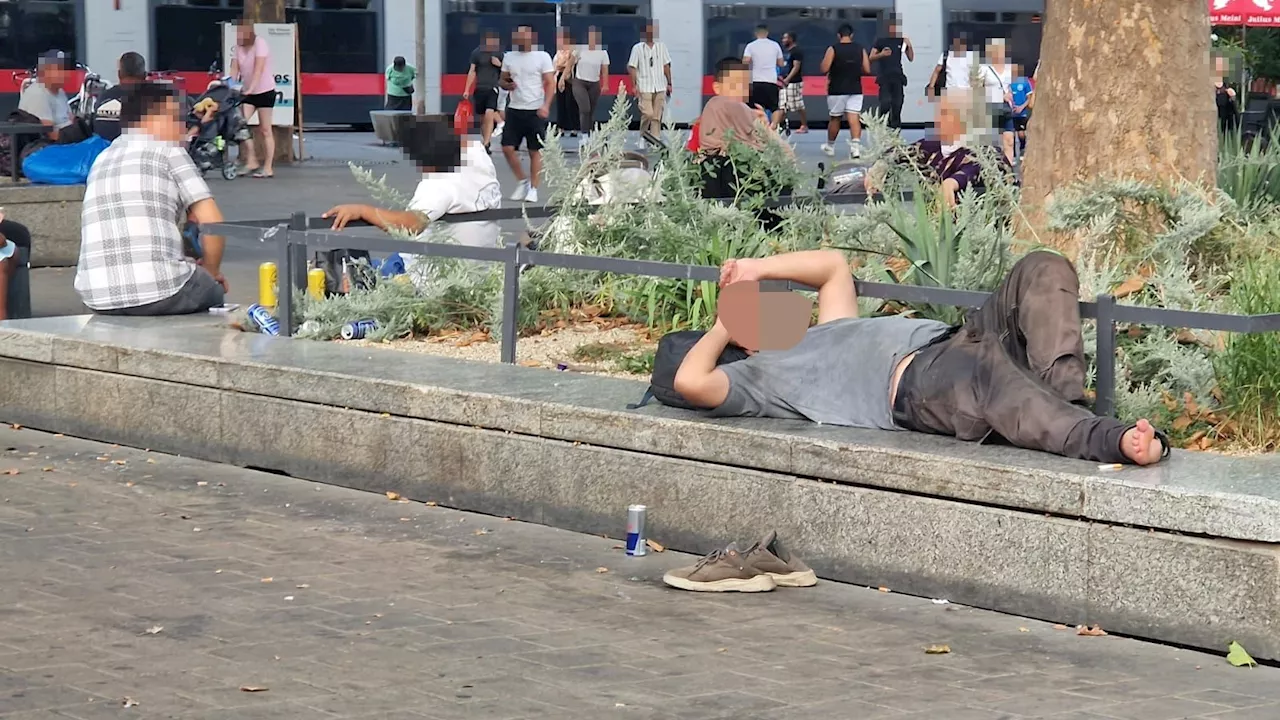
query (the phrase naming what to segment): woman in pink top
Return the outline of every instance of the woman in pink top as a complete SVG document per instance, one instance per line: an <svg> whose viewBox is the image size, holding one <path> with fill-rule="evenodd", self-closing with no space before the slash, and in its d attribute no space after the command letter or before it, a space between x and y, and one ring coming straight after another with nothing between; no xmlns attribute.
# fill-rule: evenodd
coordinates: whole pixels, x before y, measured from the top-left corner
<svg viewBox="0 0 1280 720"><path fill-rule="evenodd" d="M254 142L240 144L241 154L244 158L244 172L252 173L253 178L270 178L274 176L273 165L275 146L272 124L272 112L277 98L274 76L271 71L269 48L266 40L255 35L252 23L241 19L236 27L236 43L230 69L230 75L242 84L242 107L247 122L257 112L259 123L255 131L263 147L265 156L261 163L256 162Z"/></svg>

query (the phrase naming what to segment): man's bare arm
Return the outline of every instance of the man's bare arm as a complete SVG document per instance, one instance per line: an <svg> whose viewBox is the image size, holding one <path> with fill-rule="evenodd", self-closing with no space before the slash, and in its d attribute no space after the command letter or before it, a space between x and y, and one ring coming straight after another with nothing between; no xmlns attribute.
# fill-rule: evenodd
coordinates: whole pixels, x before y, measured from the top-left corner
<svg viewBox="0 0 1280 720"><path fill-rule="evenodd" d="M722 272L722 281L730 283L740 280L787 280L818 289L819 324L843 318L857 317L856 289L847 260L841 252L833 250L810 250L782 254L760 259L741 259L727 263Z"/></svg>
<svg viewBox="0 0 1280 720"><path fill-rule="evenodd" d="M914 62L914 49L909 39L904 37L904 53L906 57L909 62Z"/></svg>
<svg viewBox="0 0 1280 720"><path fill-rule="evenodd" d="M674 380L674 389L695 406L709 409L716 408L724 402L728 395L729 383L727 375L716 368L718 359L730 342L730 334L718 319L715 326L694 345L682 361Z"/></svg>
<svg viewBox="0 0 1280 720"><path fill-rule="evenodd" d="M205 235L201 234L200 243L203 256L203 267L216 278L220 278L220 267L224 252L225 243L224 237L217 235ZM223 216L216 202L211 198L206 198L193 204L189 211L191 218L201 225L223 222Z"/></svg>

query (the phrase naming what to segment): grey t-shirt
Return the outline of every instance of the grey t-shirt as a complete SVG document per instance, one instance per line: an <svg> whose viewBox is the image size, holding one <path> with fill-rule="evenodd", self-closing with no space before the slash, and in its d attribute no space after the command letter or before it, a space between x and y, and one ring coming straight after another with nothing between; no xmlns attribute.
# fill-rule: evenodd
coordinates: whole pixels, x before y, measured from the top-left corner
<svg viewBox="0 0 1280 720"><path fill-rule="evenodd" d="M20 94L19 109L40 118L42 121L51 123L55 129L62 129L72 124L69 102L65 93L60 87L56 93L50 92L47 87L37 80Z"/></svg>
<svg viewBox="0 0 1280 720"><path fill-rule="evenodd" d="M711 412L716 416L749 416L807 420L832 425L891 430L895 429L889 397L893 370L901 359L949 331L949 326L936 321L895 316L875 318L847 318L813 326L796 346L784 351L762 351L744 360L720 366L729 378L730 386L725 402Z"/></svg>

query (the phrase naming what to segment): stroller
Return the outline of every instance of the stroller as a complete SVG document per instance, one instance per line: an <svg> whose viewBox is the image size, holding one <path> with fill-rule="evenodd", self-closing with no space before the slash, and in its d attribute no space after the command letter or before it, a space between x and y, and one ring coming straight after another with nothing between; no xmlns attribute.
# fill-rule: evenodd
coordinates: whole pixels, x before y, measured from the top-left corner
<svg viewBox="0 0 1280 720"><path fill-rule="evenodd" d="M217 167L225 180L234 180L237 175L237 168L230 156L230 147L250 139L250 131L240 109L241 94L230 78L225 76L214 80L192 106L187 123L189 128L196 128L197 132L190 140L188 151L201 174Z"/></svg>

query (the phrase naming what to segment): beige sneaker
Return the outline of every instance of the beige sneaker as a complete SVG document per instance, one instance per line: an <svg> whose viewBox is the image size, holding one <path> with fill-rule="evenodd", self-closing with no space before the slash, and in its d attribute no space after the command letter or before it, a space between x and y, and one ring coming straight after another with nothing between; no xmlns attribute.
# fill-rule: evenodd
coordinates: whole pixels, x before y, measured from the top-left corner
<svg viewBox="0 0 1280 720"><path fill-rule="evenodd" d="M746 559L747 566L771 577L777 586L788 587L807 587L816 585L817 581L816 573L797 557L791 554L778 538L775 531L771 531L743 554Z"/></svg>
<svg viewBox="0 0 1280 720"><path fill-rule="evenodd" d="M669 571L663 577L664 583L680 589L701 592L765 592L775 590L776 584L772 576L747 564L745 554L738 550L736 544L731 544L722 550L718 550L702 558L694 565Z"/></svg>

